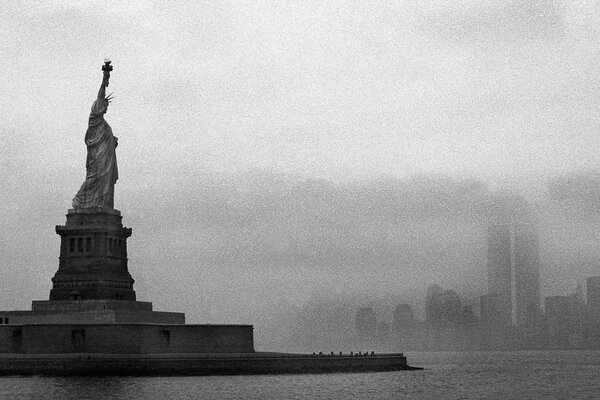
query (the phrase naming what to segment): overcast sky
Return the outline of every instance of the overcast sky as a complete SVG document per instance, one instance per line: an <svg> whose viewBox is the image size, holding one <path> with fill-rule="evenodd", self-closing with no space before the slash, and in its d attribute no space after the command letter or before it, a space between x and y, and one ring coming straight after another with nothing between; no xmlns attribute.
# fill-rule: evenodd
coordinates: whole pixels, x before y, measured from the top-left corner
<svg viewBox="0 0 600 400"><path fill-rule="evenodd" d="M598 271L598 230L600 133L600 4L586 0L257 1L15 1L0 11L0 140L0 245L3 275L0 308L28 307L30 300L46 298L58 261L58 236L54 234L85 175L85 132L89 110L102 79L100 67L105 56L114 64L109 90L116 96L105 117L118 137L119 178L114 205L123 212L125 225L134 228L129 247L130 265L140 299L154 301L158 308L184 311L200 322L251 322L294 308L323 293L369 293L406 299L422 295L428 285L435 282L473 296L485 292L485 226L480 222L490 193L508 186L528 198L542 213L542 294L567 294L573 284Z"/></svg>

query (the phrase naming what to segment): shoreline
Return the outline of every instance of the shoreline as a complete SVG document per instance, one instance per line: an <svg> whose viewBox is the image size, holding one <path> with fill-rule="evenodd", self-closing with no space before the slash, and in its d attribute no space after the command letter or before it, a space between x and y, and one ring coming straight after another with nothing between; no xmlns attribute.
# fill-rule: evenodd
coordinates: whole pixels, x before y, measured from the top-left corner
<svg viewBox="0 0 600 400"><path fill-rule="evenodd" d="M371 355L357 354L333 355L258 352L229 354L217 353L187 354L166 353L158 354L106 354L84 353L54 354L24 354L6 353L0 355L0 375L58 375L75 376L79 375L108 376L150 376L223 375L290 374L372 372L418 370L423 368L409 366L406 362L406 357L401 353L394 353Z"/></svg>

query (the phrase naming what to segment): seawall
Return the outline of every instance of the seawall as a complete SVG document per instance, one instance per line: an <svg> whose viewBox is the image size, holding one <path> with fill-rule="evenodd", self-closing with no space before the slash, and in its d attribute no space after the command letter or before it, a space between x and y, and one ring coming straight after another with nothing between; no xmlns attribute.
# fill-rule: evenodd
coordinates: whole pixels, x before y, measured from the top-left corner
<svg viewBox="0 0 600 400"><path fill-rule="evenodd" d="M136 375L140 376L165 375L231 375L319 373L395 371L417 369L408 366L404 354L358 355L313 355L278 353L262 353L219 354L148 354L142 355L130 354L0 354L0 375Z"/></svg>

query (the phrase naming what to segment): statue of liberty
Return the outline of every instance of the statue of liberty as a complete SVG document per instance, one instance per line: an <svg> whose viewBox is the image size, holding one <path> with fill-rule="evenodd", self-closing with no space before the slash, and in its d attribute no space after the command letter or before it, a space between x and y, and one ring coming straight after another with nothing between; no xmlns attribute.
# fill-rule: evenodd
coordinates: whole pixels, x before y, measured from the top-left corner
<svg viewBox="0 0 600 400"><path fill-rule="evenodd" d="M104 118L112 95L106 96L106 88L109 84L110 72L112 68L108 59L103 66L103 80L97 97L92 106L85 138L87 148L86 171L86 178L73 200L72 205L74 209L93 208L97 207L114 209L114 186L118 178L118 172L116 155L117 139L113 134L111 128Z"/></svg>

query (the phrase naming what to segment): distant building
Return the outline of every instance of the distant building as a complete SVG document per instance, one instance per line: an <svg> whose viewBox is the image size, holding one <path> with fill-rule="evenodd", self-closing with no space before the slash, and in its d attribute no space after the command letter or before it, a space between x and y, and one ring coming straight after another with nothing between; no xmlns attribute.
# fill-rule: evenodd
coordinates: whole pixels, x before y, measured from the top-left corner
<svg viewBox="0 0 600 400"><path fill-rule="evenodd" d="M522 197L508 194L496 195L492 202L488 232L488 292L494 296L485 300L495 300L494 308L497 315L496 320L502 325L529 325L538 321L540 313L539 267L538 262L539 244L537 224L537 219L532 209ZM489 306L488 311L493 307Z"/></svg>
<svg viewBox="0 0 600 400"><path fill-rule="evenodd" d="M494 350L507 349L509 345L507 338L506 326L502 324L500 313L498 311L498 295L493 293L480 296L480 336L481 340L480 347L485 350Z"/></svg>
<svg viewBox="0 0 600 400"><path fill-rule="evenodd" d="M578 284L575 292L571 296L572 315L573 319L572 320L571 347L582 348L585 346L585 340L584 336L587 311L583 292L583 288L581 284Z"/></svg>
<svg viewBox="0 0 600 400"><path fill-rule="evenodd" d="M570 349L570 336L573 326L573 299L569 296L551 296L544 299L544 306L548 329L548 343L551 348L556 349Z"/></svg>
<svg viewBox="0 0 600 400"><path fill-rule="evenodd" d="M585 304L585 301L583 289L580 283L577 284L576 290L571 296L576 304L581 304L581 305Z"/></svg>
<svg viewBox="0 0 600 400"><path fill-rule="evenodd" d="M426 322L431 323L437 322L442 320L443 314L441 298L443 294L444 289L440 286L436 284L432 284L427 290L425 301L425 318Z"/></svg>
<svg viewBox="0 0 600 400"><path fill-rule="evenodd" d="M596 276L594 277L588 277L586 281L586 290L587 294L586 298L587 302L587 313L588 317L584 329L584 335L586 343L586 347L600 350L600 276Z"/></svg>
<svg viewBox="0 0 600 400"><path fill-rule="evenodd" d="M460 351L473 350L477 345L475 338L477 326L476 319L471 306L463 306L459 295L454 290L445 290L438 285L433 285L428 288L426 299L426 320L424 325L423 340L425 349L437 351Z"/></svg>
<svg viewBox="0 0 600 400"><path fill-rule="evenodd" d="M377 318L375 313L372 308L368 307L369 308L361 308L357 310L355 321L356 331L357 334L362 337L370 337L374 336L377 332Z"/></svg>
<svg viewBox="0 0 600 400"><path fill-rule="evenodd" d="M461 323L466 326L470 325L474 325L477 321L475 314L471 305L466 305L462 308Z"/></svg>
<svg viewBox="0 0 600 400"><path fill-rule="evenodd" d="M600 321L600 276L593 277L588 277L586 281L587 297L587 305L588 311L590 318L594 321Z"/></svg>
<svg viewBox="0 0 600 400"><path fill-rule="evenodd" d="M412 332L415 328L416 321L415 320L413 311L411 306L407 304L399 304L395 309L393 317L393 328L394 332L399 334L408 333Z"/></svg>
<svg viewBox="0 0 600 400"><path fill-rule="evenodd" d="M500 324L500 314L498 310L498 295L495 293L491 293L480 296L480 317L482 324L489 326L495 326Z"/></svg>
<svg viewBox="0 0 600 400"><path fill-rule="evenodd" d="M460 298L458 294L451 290L444 290L438 285L433 285L428 288L426 299L426 322L433 324L453 323L460 324L462 319L462 306Z"/></svg>

